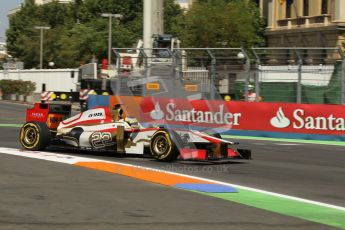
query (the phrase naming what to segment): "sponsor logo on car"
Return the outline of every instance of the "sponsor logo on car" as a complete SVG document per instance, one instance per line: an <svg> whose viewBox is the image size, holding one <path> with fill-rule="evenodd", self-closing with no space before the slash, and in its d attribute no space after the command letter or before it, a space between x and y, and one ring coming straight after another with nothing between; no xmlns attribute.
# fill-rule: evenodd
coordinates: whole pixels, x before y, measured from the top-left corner
<svg viewBox="0 0 345 230"><path fill-rule="evenodd" d="M96 112L98 113L92 113L88 115L89 118L96 117L102 117L105 115L101 112Z"/></svg>
<svg viewBox="0 0 345 230"><path fill-rule="evenodd" d="M47 123L48 127L52 129L56 129L61 121L64 119L64 116L59 114L49 114L49 115L47 119Z"/></svg>
<svg viewBox="0 0 345 230"><path fill-rule="evenodd" d="M42 113L36 113L34 112L30 115L32 115L32 117L36 118L40 118L44 117L44 114Z"/></svg>

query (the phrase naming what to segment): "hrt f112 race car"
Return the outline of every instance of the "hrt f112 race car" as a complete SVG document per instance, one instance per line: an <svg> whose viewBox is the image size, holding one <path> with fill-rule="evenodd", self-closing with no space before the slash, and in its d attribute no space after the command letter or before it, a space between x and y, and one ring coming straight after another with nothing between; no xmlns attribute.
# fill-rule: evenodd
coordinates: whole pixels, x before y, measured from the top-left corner
<svg viewBox="0 0 345 230"><path fill-rule="evenodd" d="M139 155L147 154L155 158L159 161L173 161L177 159L188 160L205 160L210 161L214 160L238 158L251 159L251 151L246 149L239 149L235 150L229 147L238 143L236 143L222 139L219 134L208 134L204 132L189 130L175 129L171 129L164 127L144 127L134 118L124 118L124 113L120 105L116 105L112 110L107 107L99 107L85 111L71 117L71 105L36 103L33 108L27 110L26 122L22 127L20 133L20 140L21 144L25 149L35 151L44 149L49 146L58 146L88 150L92 150L113 151L115 154L122 155L134 154Z"/></svg>

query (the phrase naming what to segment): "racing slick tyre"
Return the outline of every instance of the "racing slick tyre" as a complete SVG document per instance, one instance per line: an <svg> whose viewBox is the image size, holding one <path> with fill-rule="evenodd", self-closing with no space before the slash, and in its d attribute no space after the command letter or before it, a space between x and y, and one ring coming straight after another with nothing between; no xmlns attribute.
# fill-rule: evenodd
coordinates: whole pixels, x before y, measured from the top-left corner
<svg viewBox="0 0 345 230"><path fill-rule="evenodd" d="M176 138L172 138L172 135L166 130L157 130L152 137L150 145L150 151L152 155L153 156L159 161L167 162L176 160L179 154L177 147L173 140Z"/></svg>
<svg viewBox="0 0 345 230"><path fill-rule="evenodd" d="M32 151L42 150L48 146L50 142L50 131L48 127L45 123L34 121L33 122L29 122L23 125L20 132L20 142L23 147L28 150L34 150Z"/></svg>

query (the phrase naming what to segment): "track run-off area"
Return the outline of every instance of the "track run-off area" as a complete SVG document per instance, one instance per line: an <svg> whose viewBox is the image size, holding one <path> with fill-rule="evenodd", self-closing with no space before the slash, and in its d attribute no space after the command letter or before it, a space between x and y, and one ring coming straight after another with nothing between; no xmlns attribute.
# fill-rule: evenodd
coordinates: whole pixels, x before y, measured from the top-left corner
<svg viewBox="0 0 345 230"><path fill-rule="evenodd" d="M233 161L223 164L211 164L200 162L185 162L161 163L149 158L130 157L122 158L106 153L49 149L43 152L31 152L23 151L19 143L19 128L25 121L25 105L20 105L0 102L0 194L0 229L61 229L114 229L118 228L135 229L177 229L183 227L189 229L312 229L345 229L345 184L344 177L345 147L343 143L272 139L264 138L222 137L240 142L240 146L253 150L253 161Z"/></svg>

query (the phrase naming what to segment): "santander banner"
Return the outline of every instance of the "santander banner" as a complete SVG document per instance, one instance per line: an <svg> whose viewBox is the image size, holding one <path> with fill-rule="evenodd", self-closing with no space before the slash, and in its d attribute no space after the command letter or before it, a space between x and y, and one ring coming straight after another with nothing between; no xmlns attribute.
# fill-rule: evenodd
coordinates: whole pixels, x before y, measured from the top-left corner
<svg viewBox="0 0 345 230"><path fill-rule="evenodd" d="M216 101L196 100L192 101L185 99L168 99L162 98L160 99L147 97L142 99L141 106L142 113L141 117L141 121L157 124L187 125L208 128L218 128L238 130L268 131L271 132L284 132L314 134L339 135L345 135L345 106L339 105L324 105L302 104L274 103L252 102L232 102Z"/></svg>
<svg viewBox="0 0 345 230"><path fill-rule="evenodd" d="M229 129L234 126L239 125L240 114L230 112L227 105L222 101L191 100L183 99L171 99L143 98L141 102L141 109L142 113L141 118L142 121L157 124L187 125L192 126L193 125L204 128L220 128Z"/></svg>

